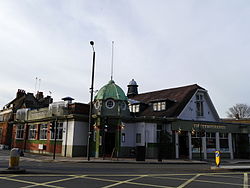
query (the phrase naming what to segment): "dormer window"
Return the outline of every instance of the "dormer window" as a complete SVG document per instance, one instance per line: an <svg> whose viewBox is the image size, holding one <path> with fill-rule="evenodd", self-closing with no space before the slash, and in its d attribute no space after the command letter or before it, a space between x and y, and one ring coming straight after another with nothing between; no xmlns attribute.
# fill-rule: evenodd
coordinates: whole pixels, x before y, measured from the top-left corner
<svg viewBox="0 0 250 188"><path fill-rule="evenodd" d="M166 110L166 102L164 101L160 102L157 102L153 103L153 111L161 111Z"/></svg>
<svg viewBox="0 0 250 188"><path fill-rule="evenodd" d="M197 94L196 97L196 114L199 118L200 117L204 116L203 101L204 101L203 96L202 94Z"/></svg>
<svg viewBox="0 0 250 188"><path fill-rule="evenodd" d="M140 104L134 104L129 106L130 112L137 113L140 111Z"/></svg>

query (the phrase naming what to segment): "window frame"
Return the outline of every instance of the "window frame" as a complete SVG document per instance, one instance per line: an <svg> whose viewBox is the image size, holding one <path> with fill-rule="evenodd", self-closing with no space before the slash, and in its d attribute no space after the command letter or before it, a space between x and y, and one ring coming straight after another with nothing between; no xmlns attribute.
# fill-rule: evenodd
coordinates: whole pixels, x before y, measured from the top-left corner
<svg viewBox="0 0 250 188"><path fill-rule="evenodd" d="M136 133L136 144L141 144L141 140L142 142L141 137L141 133Z"/></svg>
<svg viewBox="0 0 250 188"><path fill-rule="evenodd" d="M161 101L159 102L154 102L153 105L153 111L162 111L166 110L166 101Z"/></svg>
<svg viewBox="0 0 250 188"><path fill-rule="evenodd" d="M39 127L40 125L39 136L39 140L47 140L48 129L48 125L46 124L40 124ZM44 138L42 138L43 135Z"/></svg>
<svg viewBox="0 0 250 188"><path fill-rule="evenodd" d="M55 125L54 130L54 132L50 131L50 140L55 140L55 136L53 135L55 135L55 131L57 131L57 136L56 140L60 140L59 141L63 139L63 122L57 122L56 121L57 125Z"/></svg>
<svg viewBox="0 0 250 188"><path fill-rule="evenodd" d="M24 139L24 135L25 125L23 124L20 124L16 125L16 134L15 139L18 140L23 140Z"/></svg>
<svg viewBox="0 0 250 188"><path fill-rule="evenodd" d="M37 124L31 124L30 126L29 124L28 135L28 140L36 140L37 132Z"/></svg>
<svg viewBox="0 0 250 188"><path fill-rule="evenodd" d="M195 100L196 106L196 116L199 117L204 117L204 95L201 93L197 93L196 96L196 102Z"/></svg>

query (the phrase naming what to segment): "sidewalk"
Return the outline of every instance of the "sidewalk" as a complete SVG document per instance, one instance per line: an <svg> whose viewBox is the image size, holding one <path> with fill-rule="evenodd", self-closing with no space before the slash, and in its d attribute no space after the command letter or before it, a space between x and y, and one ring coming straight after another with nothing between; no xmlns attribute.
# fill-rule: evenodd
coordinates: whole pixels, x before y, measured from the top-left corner
<svg viewBox="0 0 250 188"><path fill-rule="evenodd" d="M177 159L164 159L160 162L156 159L145 159L145 161L138 161L137 162L135 158L104 158L106 159L101 158L97 158L91 157L89 161L88 161L86 157L65 157L57 155L55 156L55 160L53 159L53 155L45 155L25 152L23 157L20 157L20 160L41 161L39 162L69 162L90 163L136 163L141 164L139 163L146 164L207 164L214 165L215 161L212 159L200 161L200 160ZM221 165L228 165L232 166L241 165L250 166L250 159L236 159L232 160L228 159L222 159ZM5 158L8 158L10 150L0 150L0 155L1 157L1 153Z"/></svg>
<svg viewBox="0 0 250 188"><path fill-rule="evenodd" d="M164 159L160 162L156 159L145 159L145 161L136 161L136 159L134 158L109 158L107 157L103 159L104 158L98 158L90 157L90 158L89 162L88 159L85 157L69 157L55 156L55 160L54 160L52 155L44 155L29 153L24 153L24 156L20 158L22 159L20 160L24 160L26 159L35 161L52 162L70 162L89 163L124 163L151 164L206 164L209 162L205 161L192 160L172 159L167 159L169 160Z"/></svg>
<svg viewBox="0 0 250 188"><path fill-rule="evenodd" d="M51 162L69 162L90 163L127 163L148 164L207 164L214 165L215 163L214 159L205 160L200 161L200 160L177 159L164 159L160 162L156 159L145 159L145 161L138 161L137 162L135 158L108 158L106 157L105 159L101 158L97 158L91 157L89 161L88 161L86 157L69 157L55 156L55 160L53 160L53 156L51 155L45 155L30 153L25 153L23 158L22 156L21 159L27 159L36 161ZM232 166L241 165L250 166L250 159L236 159L232 160L228 159L222 159L221 165L228 165Z"/></svg>

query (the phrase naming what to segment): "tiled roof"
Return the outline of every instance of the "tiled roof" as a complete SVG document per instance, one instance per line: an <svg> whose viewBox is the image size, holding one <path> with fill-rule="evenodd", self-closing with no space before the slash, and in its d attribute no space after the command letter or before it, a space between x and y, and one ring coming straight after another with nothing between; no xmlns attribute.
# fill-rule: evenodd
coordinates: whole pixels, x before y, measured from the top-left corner
<svg viewBox="0 0 250 188"><path fill-rule="evenodd" d="M196 84L192 84L194 85L190 85L181 87L162 90L145 93L139 94L135 96L130 98L130 99L138 101L145 104L145 108L141 110L138 114L138 116L143 116L170 117L177 117L182 111L191 98L197 90L198 89L205 89ZM153 111L153 109L152 102L156 102L157 101L166 101L166 110L162 111Z"/></svg>

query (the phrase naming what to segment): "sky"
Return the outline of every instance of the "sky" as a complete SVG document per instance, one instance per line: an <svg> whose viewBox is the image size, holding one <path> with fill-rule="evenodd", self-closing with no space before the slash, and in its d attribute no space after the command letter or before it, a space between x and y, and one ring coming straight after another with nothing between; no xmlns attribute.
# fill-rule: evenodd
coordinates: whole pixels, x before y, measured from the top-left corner
<svg viewBox="0 0 250 188"><path fill-rule="evenodd" d="M89 89L91 82L91 75L93 51L89 42L93 40L95 44L96 58L94 90L98 90L110 80L111 74L112 50L112 41L114 41L113 56L114 71L113 76L115 83L121 87L126 94L128 82L134 78L139 86L139 93L171 88L193 84L197 84L206 89L220 117L226 117L226 112L229 108L238 103L244 103L250 105L250 89L249 85L250 55L250 0L130 0L10 0L0 0L0 63L1 67L0 82L0 109L14 98L18 89L23 89L27 92L33 93L38 90L43 92L45 96L51 95L54 101L60 101L62 97L70 96L77 102L89 103L90 99Z"/></svg>

